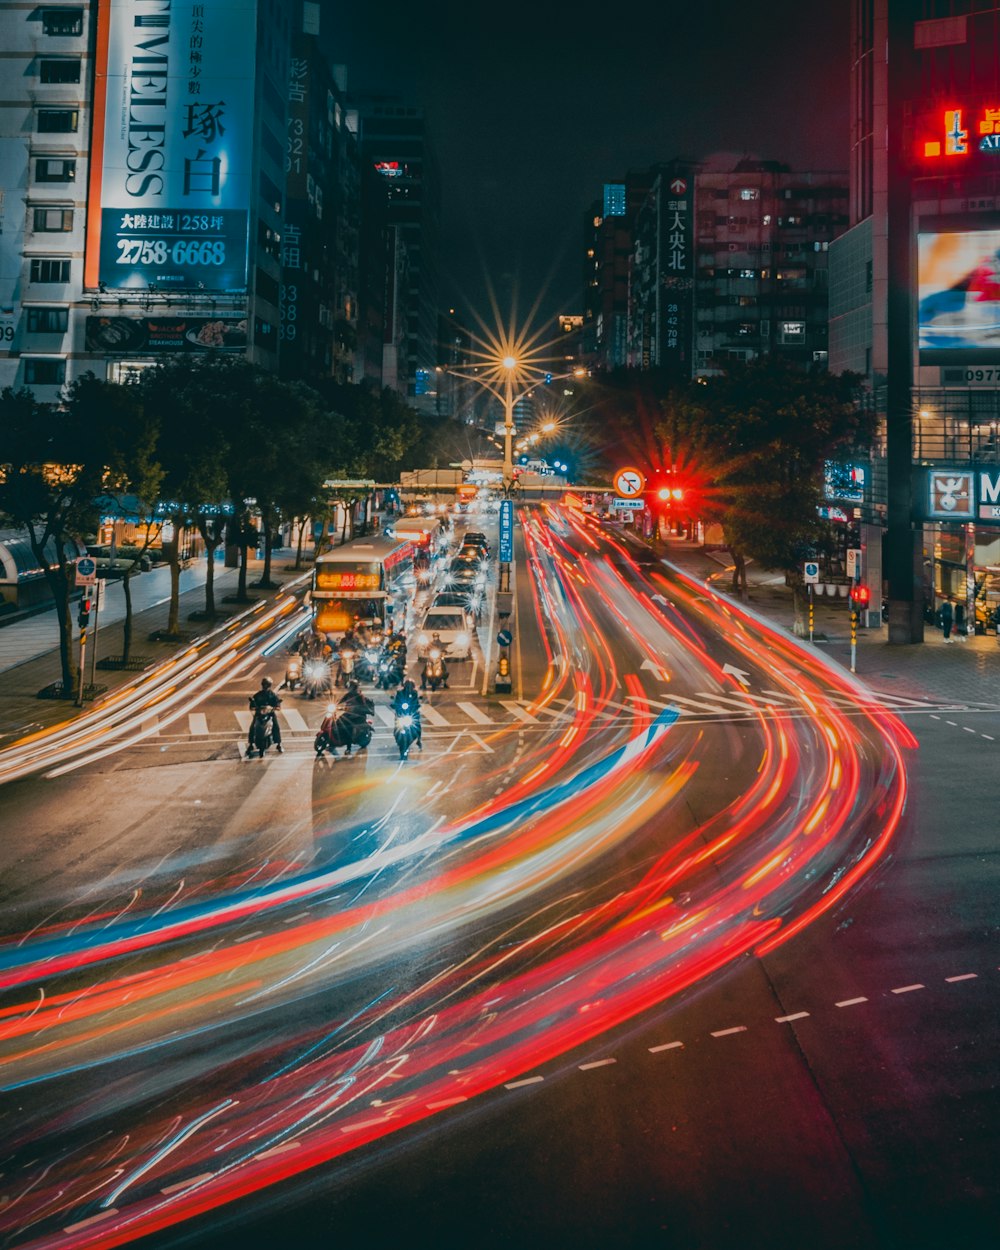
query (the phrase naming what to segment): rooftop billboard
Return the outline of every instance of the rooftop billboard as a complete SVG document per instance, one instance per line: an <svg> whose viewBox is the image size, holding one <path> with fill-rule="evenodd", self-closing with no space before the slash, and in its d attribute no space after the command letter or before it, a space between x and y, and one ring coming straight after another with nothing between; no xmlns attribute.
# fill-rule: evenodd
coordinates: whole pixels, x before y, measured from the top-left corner
<svg viewBox="0 0 1000 1250"><path fill-rule="evenodd" d="M973 362L1000 361L1000 231L999 227L993 229L922 232L918 233L918 338L921 364L968 361Z"/></svg>
<svg viewBox="0 0 1000 1250"><path fill-rule="evenodd" d="M221 0L178 6L167 0L106 0L99 8L85 279L88 288L241 291L246 288L253 143L257 0Z"/></svg>

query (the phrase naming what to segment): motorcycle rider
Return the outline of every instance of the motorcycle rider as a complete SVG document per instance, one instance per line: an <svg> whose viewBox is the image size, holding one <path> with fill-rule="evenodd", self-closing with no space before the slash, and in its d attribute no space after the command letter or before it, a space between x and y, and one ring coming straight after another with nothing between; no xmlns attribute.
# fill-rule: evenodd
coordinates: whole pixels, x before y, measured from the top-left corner
<svg viewBox="0 0 1000 1250"><path fill-rule="evenodd" d="M448 689L448 669L445 659L447 647L441 640L438 632L433 633L431 643L428 649L428 653L435 648L439 651L442 677L442 684L444 689ZM426 661L422 674L421 687L422 691L427 689L427 664Z"/></svg>
<svg viewBox="0 0 1000 1250"><path fill-rule="evenodd" d="M407 679L399 689L393 699L392 708L396 716L408 715L412 716L416 737L416 744L422 752L422 724L420 710L420 696L412 679Z"/></svg>
<svg viewBox="0 0 1000 1250"><path fill-rule="evenodd" d="M352 679L348 684L347 690L337 704L346 729L349 735L345 755L350 757L356 733L366 724L368 714L374 710L373 702L361 694L359 682Z"/></svg>
<svg viewBox="0 0 1000 1250"><path fill-rule="evenodd" d="M266 676L261 679L260 689L250 698L249 703L251 712L265 711L269 710L271 718L272 738L278 753L283 753L280 726L276 716L276 711L281 705L281 698L273 691L273 681ZM253 720L251 720L247 742L248 749L253 748Z"/></svg>

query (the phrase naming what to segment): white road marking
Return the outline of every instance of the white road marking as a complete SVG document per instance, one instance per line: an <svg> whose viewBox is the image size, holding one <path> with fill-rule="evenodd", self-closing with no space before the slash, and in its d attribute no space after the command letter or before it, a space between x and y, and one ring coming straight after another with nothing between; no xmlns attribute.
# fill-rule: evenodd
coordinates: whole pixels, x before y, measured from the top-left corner
<svg viewBox="0 0 1000 1250"><path fill-rule="evenodd" d="M541 723L517 703L509 700L501 700L501 706L522 722L530 724L537 725Z"/></svg>
<svg viewBox="0 0 1000 1250"><path fill-rule="evenodd" d="M968 727L963 727L963 728L965 732L974 733L978 732L973 729Z"/></svg>
<svg viewBox="0 0 1000 1250"><path fill-rule="evenodd" d="M302 715L297 709L292 708L290 709L282 709L280 714L283 718L290 729L297 732L308 732L310 728Z"/></svg>
<svg viewBox="0 0 1000 1250"><path fill-rule="evenodd" d="M468 702L458 702L457 707L476 724L485 725L493 725L494 721L475 705Z"/></svg>
<svg viewBox="0 0 1000 1250"><path fill-rule="evenodd" d="M853 999L844 1000L834 1003L836 1007L841 1008L864 1003L870 1000L866 997L851 998Z"/></svg>
<svg viewBox="0 0 1000 1250"><path fill-rule="evenodd" d="M617 1060L612 1057L583 1064L578 1066L580 1071L586 1071L611 1065L616 1064Z"/></svg>
<svg viewBox="0 0 1000 1250"><path fill-rule="evenodd" d="M678 1041L671 1042L648 1048L649 1053L653 1054L672 1049L683 1048L683 1042Z"/></svg>
<svg viewBox="0 0 1000 1250"><path fill-rule="evenodd" d="M213 1178L215 1174L211 1172L207 1172L202 1174L163 1188L159 1191L164 1195L167 1195L184 1190L202 1182Z"/></svg>
<svg viewBox="0 0 1000 1250"><path fill-rule="evenodd" d="M543 1081L545 1077L538 1075L504 1084L504 1088L511 1090L526 1086L532 1085Z"/></svg>
<svg viewBox="0 0 1000 1250"><path fill-rule="evenodd" d="M969 973L945 978L946 983L952 983L975 979L979 976L975 973Z"/></svg>
<svg viewBox="0 0 1000 1250"><path fill-rule="evenodd" d="M234 715L241 729L244 733L248 732L253 719L252 713L248 711L234 711Z"/></svg>
<svg viewBox="0 0 1000 1250"><path fill-rule="evenodd" d="M938 721L942 719L939 715L931 714L930 719L938 720Z"/></svg>
<svg viewBox="0 0 1000 1250"><path fill-rule="evenodd" d="M206 713L190 713L188 717L189 729L189 734L196 735L207 734L209 732Z"/></svg>
<svg viewBox="0 0 1000 1250"><path fill-rule="evenodd" d="M421 704L421 713L422 719L428 723L437 727L441 727L452 728L450 722L435 708L425 702Z"/></svg>
<svg viewBox="0 0 1000 1250"><path fill-rule="evenodd" d="M895 988L890 991L894 994L902 994L926 988L922 983L915 983L910 985Z"/></svg>
<svg viewBox="0 0 1000 1250"><path fill-rule="evenodd" d="M951 721L949 720L945 722L950 726L954 727L958 727L957 722Z"/></svg>
<svg viewBox="0 0 1000 1250"><path fill-rule="evenodd" d="M781 1023L785 1023L792 1022L799 1019L806 1018L811 1014L805 1011L795 1013L781 1017L776 1017L774 1022Z"/></svg>
<svg viewBox="0 0 1000 1250"><path fill-rule="evenodd" d="M990 741L994 741L995 740L993 736L985 734L980 735L985 739Z"/></svg>
<svg viewBox="0 0 1000 1250"><path fill-rule="evenodd" d="M713 1032L711 1036L718 1038L735 1034L747 1031L746 1026L736 1026L729 1028Z"/></svg>
<svg viewBox="0 0 1000 1250"><path fill-rule="evenodd" d="M375 717L384 725L388 727L393 727L395 719L394 713L391 709L378 704L375 708Z"/></svg>

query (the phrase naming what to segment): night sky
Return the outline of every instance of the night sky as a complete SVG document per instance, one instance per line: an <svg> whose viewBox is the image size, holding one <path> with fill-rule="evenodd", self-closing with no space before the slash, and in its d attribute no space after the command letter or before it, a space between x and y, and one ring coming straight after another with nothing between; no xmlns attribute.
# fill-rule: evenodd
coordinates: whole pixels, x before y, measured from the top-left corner
<svg viewBox="0 0 1000 1250"><path fill-rule="evenodd" d="M322 0L324 41L335 60L348 65L348 87L397 90L428 110L443 182L442 303L487 311L487 276L505 310L516 287L523 314L545 286L542 313L581 312L583 216L606 182L674 155L702 159L724 152L782 161L800 169L846 169L848 149L848 3L803 4L801 0L667 0L663 3L554 3L513 0L505 5L403 0Z"/></svg>

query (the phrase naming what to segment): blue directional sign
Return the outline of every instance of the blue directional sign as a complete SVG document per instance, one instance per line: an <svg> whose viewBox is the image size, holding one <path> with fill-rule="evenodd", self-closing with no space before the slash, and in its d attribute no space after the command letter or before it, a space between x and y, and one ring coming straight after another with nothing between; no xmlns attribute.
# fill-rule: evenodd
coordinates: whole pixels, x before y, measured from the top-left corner
<svg viewBox="0 0 1000 1250"><path fill-rule="evenodd" d="M506 499L501 501L499 525L499 562L510 564L513 560L513 500Z"/></svg>
<svg viewBox="0 0 1000 1250"><path fill-rule="evenodd" d="M497 643L502 647L507 647L511 645L513 638L512 631L505 629L499 632L497 636Z"/></svg>

